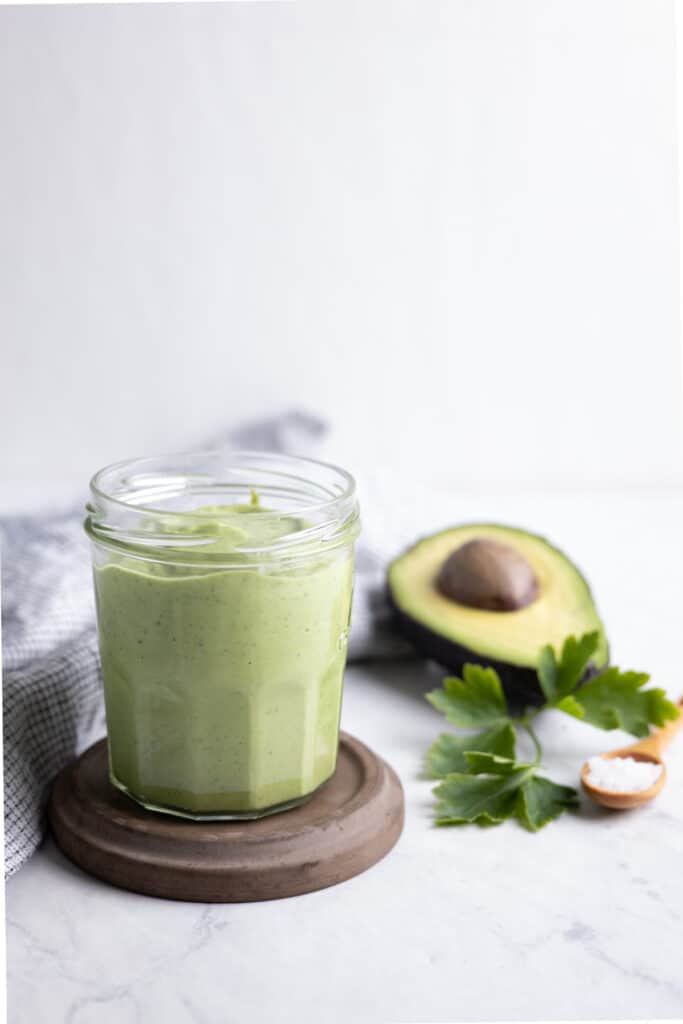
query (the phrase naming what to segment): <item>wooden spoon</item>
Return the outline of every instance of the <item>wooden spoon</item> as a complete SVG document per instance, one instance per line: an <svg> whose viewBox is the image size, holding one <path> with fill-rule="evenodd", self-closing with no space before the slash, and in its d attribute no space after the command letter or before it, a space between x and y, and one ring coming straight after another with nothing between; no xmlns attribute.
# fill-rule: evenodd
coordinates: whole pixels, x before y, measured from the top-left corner
<svg viewBox="0 0 683 1024"><path fill-rule="evenodd" d="M678 718L667 723L664 727L655 730L646 738L632 745L612 751L602 755L606 760L621 757L631 757L635 760L653 763L661 766L661 773L655 782L647 789L629 792L616 792L598 787L588 782L590 768L587 762L583 765L581 772L581 781L584 791L594 800L604 806L615 809L631 809L650 801L660 792L666 782L666 769L661 754L663 750L672 740L677 731L683 726L683 713ZM678 702L677 706L683 712L683 697Z"/></svg>

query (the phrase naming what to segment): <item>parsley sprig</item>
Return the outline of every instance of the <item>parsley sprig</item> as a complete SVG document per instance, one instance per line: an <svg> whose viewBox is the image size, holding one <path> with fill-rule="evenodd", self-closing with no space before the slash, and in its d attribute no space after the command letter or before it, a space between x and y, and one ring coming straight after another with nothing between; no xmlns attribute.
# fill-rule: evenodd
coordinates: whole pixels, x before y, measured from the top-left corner
<svg viewBox="0 0 683 1024"><path fill-rule="evenodd" d="M619 728L640 738L648 734L650 725L660 726L680 713L662 689L643 689L650 676L609 666L586 680L586 672L600 640L597 631L577 637L566 638L559 657L550 645L543 648L536 673L545 701L539 708L529 708L516 717L511 714L496 670L471 663L464 666L461 678L447 677L440 688L425 695L453 726L478 732L465 734L447 733L440 735L427 753L427 769L431 777L443 780L435 788L437 825L472 823L497 824L513 816L525 827L534 832L578 803L577 790L557 783L540 774L542 747L533 727L534 718L551 707L604 730ZM519 731L527 733L536 752L533 761L517 761L516 740Z"/></svg>

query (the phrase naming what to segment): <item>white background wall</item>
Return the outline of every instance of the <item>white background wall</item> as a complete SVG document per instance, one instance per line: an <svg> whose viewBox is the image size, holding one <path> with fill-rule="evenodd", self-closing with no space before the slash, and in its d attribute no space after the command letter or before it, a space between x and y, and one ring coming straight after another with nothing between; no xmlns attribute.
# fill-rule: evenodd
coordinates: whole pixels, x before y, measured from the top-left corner
<svg viewBox="0 0 683 1024"><path fill-rule="evenodd" d="M44 498L65 494L101 464L126 455L191 446L245 416L299 404L332 418L367 460L436 468L457 483L664 486L682 482L673 5L665 0L414 0L410 3L368 2L0 8L0 279L2 318L0 472L5 505L20 505L41 478Z"/></svg>

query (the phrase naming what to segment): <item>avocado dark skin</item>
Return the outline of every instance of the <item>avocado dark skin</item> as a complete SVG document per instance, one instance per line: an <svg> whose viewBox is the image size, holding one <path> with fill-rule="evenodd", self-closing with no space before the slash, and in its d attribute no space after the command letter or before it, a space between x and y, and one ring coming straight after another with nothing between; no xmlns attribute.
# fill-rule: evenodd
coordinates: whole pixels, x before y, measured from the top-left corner
<svg viewBox="0 0 683 1024"><path fill-rule="evenodd" d="M394 602L390 588L386 587L386 594L398 630L402 636L408 639L423 656L433 660L459 677L466 663L480 664L494 669L499 675L507 700L516 711L528 706L539 706L544 703L545 697L541 691L535 669L507 664L474 652L452 640L437 635L403 612ZM591 663L583 676L585 681L598 673Z"/></svg>
<svg viewBox="0 0 683 1024"><path fill-rule="evenodd" d="M480 664L494 669L498 673L507 699L514 708L541 705L545 699L539 686L535 669L506 664L475 653L454 641L437 635L400 610L393 600L390 589L387 587L387 595L396 625L401 635L409 640L422 655L433 660L460 677L464 664L469 663Z"/></svg>

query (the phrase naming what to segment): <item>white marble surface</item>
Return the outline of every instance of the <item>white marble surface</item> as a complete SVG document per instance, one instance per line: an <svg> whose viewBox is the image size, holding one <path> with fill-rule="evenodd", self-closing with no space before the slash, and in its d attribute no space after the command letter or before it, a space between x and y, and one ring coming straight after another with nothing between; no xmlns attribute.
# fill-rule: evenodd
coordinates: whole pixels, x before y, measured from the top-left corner
<svg viewBox="0 0 683 1024"><path fill-rule="evenodd" d="M512 822L496 828L435 828L431 822L430 783L420 778L421 755L441 728L441 719L421 695L439 679L440 671L419 661L349 669L343 724L386 757L398 770L407 793L406 831L392 854L369 872L333 889L274 903L216 906L177 904L121 892L80 873L49 842L7 885L9 1024L92 1024L255 1022L381 1022L667 1018L683 1016L683 739L670 749L668 785L654 805L629 815L603 811L587 805L532 836ZM610 495L497 498L495 518L538 525L573 552L590 571L609 629L616 660L626 667L644 668L675 697L683 691L679 646L683 613L683 495L674 492L657 495ZM621 743L621 734L604 734L553 712L540 725L548 774L571 784L585 756ZM453 519L491 515L491 496L462 498Z"/></svg>

